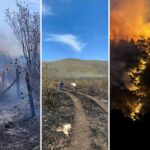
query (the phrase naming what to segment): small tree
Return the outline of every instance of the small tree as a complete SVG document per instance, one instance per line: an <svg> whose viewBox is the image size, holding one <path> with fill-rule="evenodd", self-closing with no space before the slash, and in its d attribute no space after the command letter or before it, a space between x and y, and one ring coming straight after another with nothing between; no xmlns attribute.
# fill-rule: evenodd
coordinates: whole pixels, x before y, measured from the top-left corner
<svg viewBox="0 0 150 150"><path fill-rule="evenodd" d="M29 86L29 82L31 85L29 90L28 88L30 107L31 105L32 116L36 115L35 114L35 110L33 109L34 105L33 98L33 92L34 90L39 92L40 71L40 20L39 13L31 13L28 5L25 5L25 3L19 2L18 1L16 2L18 9L17 13L16 11L11 12L8 8L6 11L6 20L12 29L16 37L20 44L21 44L25 60L26 60L26 67L25 72L27 85L27 89Z"/></svg>

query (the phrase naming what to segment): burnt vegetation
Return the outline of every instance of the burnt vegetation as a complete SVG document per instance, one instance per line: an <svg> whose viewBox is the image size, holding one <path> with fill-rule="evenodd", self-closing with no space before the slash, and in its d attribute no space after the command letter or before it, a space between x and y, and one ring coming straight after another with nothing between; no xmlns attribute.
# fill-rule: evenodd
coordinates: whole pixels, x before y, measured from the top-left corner
<svg viewBox="0 0 150 150"><path fill-rule="evenodd" d="M1 108L0 112L1 114L0 131L2 136L0 140L0 149L7 149L39 149L39 104L40 75L40 22L39 13L32 13L29 8L29 6L24 3L16 1L16 4L18 9L12 12L10 9L7 9L5 13L6 15L6 21L11 28L22 49L19 50L22 51L22 55L15 58L10 56L5 52L6 58L2 60L1 71L1 75L0 73L1 81L0 98Z"/></svg>
<svg viewBox="0 0 150 150"><path fill-rule="evenodd" d="M76 110L73 102L71 98L66 95L65 91L68 91L80 100L89 123L90 123L89 129L90 135L90 147L92 150L107 149L107 142L108 144L107 137L107 113L102 110L98 105L89 98L86 97L79 94L81 92L94 97L98 98L99 100L103 99L107 101L107 78L95 78L91 79L85 78L78 79L72 78L63 80L65 89L63 91L59 89L59 85L60 81L58 78L54 79L48 78L50 77L43 73L43 93L42 91L43 97L42 101L43 103L43 149L47 150L50 149L69 149L72 141L74 137L74 133L75 117ZM71 128L68 135L63 131L63 127L67 124L71 124ZM77 83L76 91L75 92L70 83ZM58 129L62 128L62 130Z"/></svg>

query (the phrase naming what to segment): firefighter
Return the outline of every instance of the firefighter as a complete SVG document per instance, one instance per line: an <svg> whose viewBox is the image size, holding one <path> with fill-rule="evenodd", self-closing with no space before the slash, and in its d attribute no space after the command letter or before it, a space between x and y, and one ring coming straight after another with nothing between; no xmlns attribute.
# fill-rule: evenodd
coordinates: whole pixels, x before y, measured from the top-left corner
<svg viewBox="0 0 150 150"><path fill-rule="evenodd" d="M60 90L64 91L64 83L65 82L61 81L59 87Z"/></svg>

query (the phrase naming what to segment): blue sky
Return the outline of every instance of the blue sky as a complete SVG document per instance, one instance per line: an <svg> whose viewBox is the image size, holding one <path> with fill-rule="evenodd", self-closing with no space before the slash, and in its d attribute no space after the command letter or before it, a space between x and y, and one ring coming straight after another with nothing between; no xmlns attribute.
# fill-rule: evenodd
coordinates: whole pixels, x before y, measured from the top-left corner
<svg viewBox="0 0 150 150"><path fill-rule="evenodd" d="M44 61L50 61L67 58L75 58L91 60L108 60L108 4L108 0L43 0L43 8L42 13L43 11L42 24L42 57Z"/></svg>

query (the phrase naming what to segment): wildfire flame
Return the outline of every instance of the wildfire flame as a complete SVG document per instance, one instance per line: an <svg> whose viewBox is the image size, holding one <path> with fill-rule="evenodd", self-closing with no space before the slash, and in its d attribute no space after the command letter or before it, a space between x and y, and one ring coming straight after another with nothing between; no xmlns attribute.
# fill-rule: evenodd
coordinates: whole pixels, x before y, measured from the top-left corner
<svg viewBox="0 0 150 150"><path fill-rule="evenodd" d="M130 69L127 74L132 80L130 84L128 86L128 90L134 93L135 96L139 98L139 100L134 103L128 104L129 108L130 108L131 112L129 115L129 117L135 121L137 118L138 120L138 115L141 111L144 104L143 100L142 102L141 100L145 97L147 96L145 90L145 89L142 85L142 81L141 76L143 72L146 69L147 65L149 62L150 56L149 58L149 53L147 53L147 49L146 48L144 49L141 48L141 50L145 50L145 54L147 54L147 55L146 59L145 56L141 56L138 61L137 64L137 66Z"/></svg>
<svg viewBox="0 0 150 150"><path fill-rule="evenodd" d="M136 102L131 105L130 103L129 108L131 109L131 113L130 113L129 117L134 121L138 119L139 119L138 115L140 112L142 108L143 104L140 102Z"/></svg>
<svg viewBox="0 0 150 150"><path fill-rule="evenodd" d="M147 65L150 61L150 39L148 39L150 36L150 8L149 10L150 1L148 0L120 0L122 1L116 0L111 0L111 7L110 5L111 10L110 15L111 13L110 20L110 36L111 40L116 41L120 40L121 39L127 40L134 39L135 42L136 40L136 44L139 49L147 55L145 55L141 56L138 60L136 65L127 72L127 76L130 78L130 82L126 85L129 91L134 94L137 99L136 101L132 102L127 102L128 108L129 106L130 112L129 117L134 120L138 119L138 114L141 113L144 104L143 99L147 96L144 85L143 86L142 79L142 75L145 70L146 70L147 66ZM147 42L145 42L145 39L147 39Z"/></svg>

